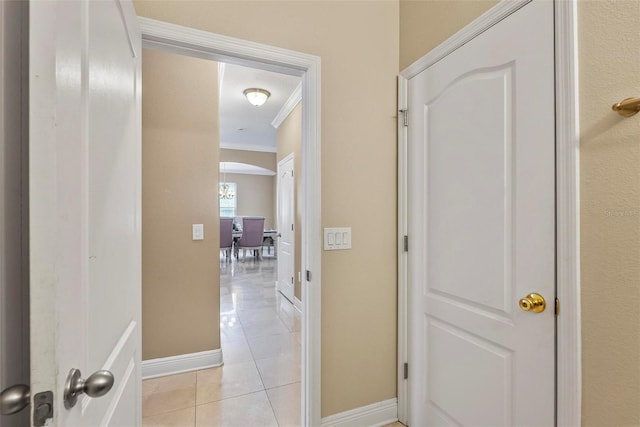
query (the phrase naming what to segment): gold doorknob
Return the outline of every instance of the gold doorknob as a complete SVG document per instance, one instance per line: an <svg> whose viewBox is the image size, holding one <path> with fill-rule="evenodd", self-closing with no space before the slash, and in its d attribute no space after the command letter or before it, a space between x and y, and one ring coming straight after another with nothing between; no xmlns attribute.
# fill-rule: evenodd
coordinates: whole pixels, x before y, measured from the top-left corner
<svg viewBox="0 0 640 427"><path fill-rule="evenodd" d="M523 311L539 313L544 311L546 307L546 303L544 298L539 294L535 293L531 293L523 298L519 300L519 306Z"/></svg>

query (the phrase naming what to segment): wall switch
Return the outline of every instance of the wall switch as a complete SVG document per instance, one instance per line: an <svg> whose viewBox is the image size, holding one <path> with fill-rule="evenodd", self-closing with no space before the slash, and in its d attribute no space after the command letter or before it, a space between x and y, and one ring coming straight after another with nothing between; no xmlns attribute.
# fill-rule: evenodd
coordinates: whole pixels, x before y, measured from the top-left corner
<svg viewBox="0 0 640 427"><path fill-rule="evenodd" d="M324 250L340 250L351 249L351 227L344 227L342 228L324 228Z"/></svg>
<svg viewBox="0 0 640 427"><path fill-rule="evenodd" d="M192 227L192 240L196 241L197 240L204 240L204 225L202 224L193 224Z"/></svg>

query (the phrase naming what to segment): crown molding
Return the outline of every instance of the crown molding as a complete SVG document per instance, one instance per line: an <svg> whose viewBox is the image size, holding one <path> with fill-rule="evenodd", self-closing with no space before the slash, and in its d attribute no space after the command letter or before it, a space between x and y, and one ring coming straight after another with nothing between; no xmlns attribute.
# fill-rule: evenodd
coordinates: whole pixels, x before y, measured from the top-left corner
<svg viewBox="0 0 640 427"><path fill-rule="evenodd" d="M220 141L220 149L238 150L243 151L252 151L274 153L278 152L276 147L270 147L262 145L254 144L247 144L231 143Z"/></svg>
<svg viewBox="0 0 640 427"><path fill-rule="evenodd" d="M275 117L271 124L273 127L277 129L293 110L302 100L302 83L299 83L283 106Z"/></svg>

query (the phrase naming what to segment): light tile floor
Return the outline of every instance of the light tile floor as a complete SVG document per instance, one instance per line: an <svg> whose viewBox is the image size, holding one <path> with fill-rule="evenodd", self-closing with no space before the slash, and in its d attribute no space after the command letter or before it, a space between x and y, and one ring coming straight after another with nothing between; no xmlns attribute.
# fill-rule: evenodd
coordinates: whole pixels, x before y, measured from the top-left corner
<svg viewBox="0 0 640 427"><path fill-rule="evenodd" d="M152 379L143 381L143 427L237 427L269 426L278 427L300 426L300 314L291 303L275 291L276 259L267 255L261 260L250 259L228 262L222 259L220 263L221 282L220 289L221 306L220 313L221 340L224 362L222 367ZM405 427L398 422L386 427Z"/></svg>
<svg viewBox="0 0 640 427"><path fill-rule="evenodd" d="M300 314L293 305L275 290L276 262L274 257L265 254L262 260L250 258L229 262L221 258L220 265L220 313L221 340L224 362L222 367L152 379L143 381L143 427L266 426L298 426L300 418Z"/></svg>

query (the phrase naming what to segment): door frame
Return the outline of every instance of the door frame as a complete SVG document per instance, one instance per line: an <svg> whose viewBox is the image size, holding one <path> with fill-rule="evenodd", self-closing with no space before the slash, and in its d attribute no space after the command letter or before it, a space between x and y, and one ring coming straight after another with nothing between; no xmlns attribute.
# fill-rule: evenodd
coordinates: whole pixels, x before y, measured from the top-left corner
<svg viewBox="0 0 640 427"><path fill-rule="evenodd" d="M139 16L143 48L159 49L168 52L298 76L302 78L302 145L301 150L302 170L300 175L302 179L302 222L301 260L303 269L302 304L302 341L301 412L304 426L320 425L321 415L321 237L321 92L321 57L217 34Z"/></svg>
<svg viewBox="0 0 640 427"><path fill-rule="evenodd" d="M554 0L556 163L556 297L559 301L559 311L556 317L556 426L579 426L581 421L581 352L579 218L580 213L579 186L579 134L577 12L576 0ZM408 234L407 223L408 206L407 193L408 172L407 163L407 129L404 123L403 110L407 110L408 80L426 69L533 0L503 0L401 72L398 78L398 274L398 391L398 420L406 424L408 417L408 382L405 378L405 365L408 361L408 290L407 267L408 257L405 248L405 238Z"/></svg>

